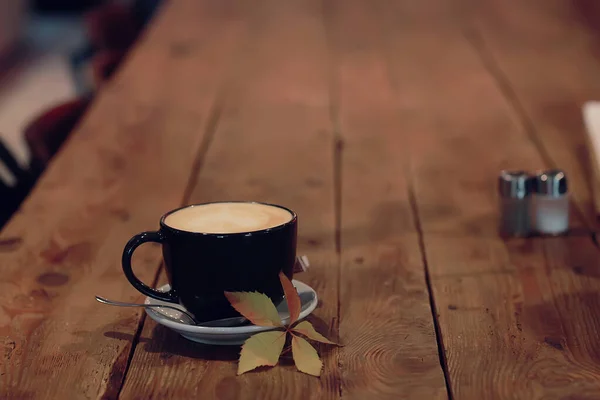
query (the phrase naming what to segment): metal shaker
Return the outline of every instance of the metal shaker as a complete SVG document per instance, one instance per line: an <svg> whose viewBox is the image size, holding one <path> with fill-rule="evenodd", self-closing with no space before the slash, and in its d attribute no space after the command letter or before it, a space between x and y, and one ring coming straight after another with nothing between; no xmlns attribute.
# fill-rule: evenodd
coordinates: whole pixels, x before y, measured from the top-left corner
<svg viewBox="0 0 600 400"><path fill-rule="evenodd" d="M528 236L532 233L531 207L531 195L533 191L533 180L530 175L523 171L509 171L503 170L498 177L498 185L500 216L499 231L502 236Z"/></svg>

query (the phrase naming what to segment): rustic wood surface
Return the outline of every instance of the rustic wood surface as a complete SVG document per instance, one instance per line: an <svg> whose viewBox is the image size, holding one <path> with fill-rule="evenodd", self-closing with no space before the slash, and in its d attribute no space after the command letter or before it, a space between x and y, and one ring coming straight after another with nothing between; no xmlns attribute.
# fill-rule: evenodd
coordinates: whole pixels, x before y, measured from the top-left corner
<svg viewBox="0 0 600 400"><path fill-rule="evenodd" d="M409 153L405 147L401 109L396 91L391 87L382 54L386 54L381 41L384 35L380 28L368 2L352 0L329 1L326 11L333 58L334 117L340 161L341 196L341 249L340 336L346 347L341 351L342 397L356 399L383 398L390 399L438 399L447 398L443 372L440 364L417 229L411 203L408 174L403 173Z"/></svg>
<svg viewBox="0 0 600 400"><path fill-rule="evenodd" d="M297 1L283 3L276 0L267 0L256 4L246 14L247 25L228 87L221 104L221 117L213 140L207 153L190 198L191 203L221 200L252 200L272 202L288 205L299 214L299 253L308 255L311 262L310 271L298 277L318 290L320 304L311 319L323 332L335 338L338 334L338 277L339 261L335 248L335 238L333 136L328 109L328 66L324 27L320 19L321 5L319 1ZM338 365L338 350L322 347L325 368L321 380L296 372L291 360L284 361L284 366L236 377L236 361L240 347L222 349L192 343L147 319L128 374L122 394L122 398L147 398L152 397L242 399L270 398L339 399L340 383Z"/></svg>
<svg viewBox="0 0 600 400"><path fill-rule="evenodd" d="M453 35L448 32L444 43L421 46L422 52L439 59L422 81L441 81L456 85L454 90L433 92L420 87L419 93L431 102L430 111L439 102L446 104L444 131L431 130L434 141L413 167L419 213L423 226L425 249L448 367L451 390L454 398L525 399L599 398L600 390L598 295L598 251L588 236L501 241L493 231L492 221L497 217L495 193L489 177L501 168L538 169L548 167L560 167L567 170L573 194L573 228L595 225L589 182L587 156L581 116L582 103L600 94L592 73L600 66L582 42L588 34L584 28L576 28L577 18L564 20L578 11L565 2L553 1L540 7L525 3L506 6L500 2L482 2L460 17L462 31ZM449 64L461 60L455 76L449 77ZM473 126L470 130L458 129L466 120ZM392 35L392 39L405 44L403 36Z"/></svg>
<svg viewBox="0 0 600 400"><path fill-rule="evenodd" d="M141 301L143 297L124 281L120 263L121 249L134 232L156 228L161 213L181 204L206 127L210 123L214 100L220 88L220 81L236 49L241 27L234 18L225 18L218 7L204 3L188 2L166 9L132 55L124 69L94 104L90 113L17 214L3 230L1 238L13 243L0 251L0 336L3 349L0 367L0 398L36 398L63 399L116 397L120 390L142 313L138 310L99 306L92 296L99 294L108 298ZM160 258L158 249L142 248L134 261L137 274L148 283L154 279ZM193 53L189 49L202 40Z"/></svg>
<svg viewBox="0 0 600 400"><path fill-rule="evenodd" d="M88 115L0 236L0 398L106 398L489 399L600 399L600 278L597 249L586 230L596 226L581 113L582 102L600 99L600 7L590 0L529 2L450 0L399 1L325 0L258 1L173 0L165 5L116 77L100 94ZM137 232L156 228L160 214L181 204L227 199L268 201L288 205L299 213L299 252L310 257L312 268L298 277L318 290L320 303L311 319L319 329L346 344L343 348L320 347L325 366L320 380L297 372L287 357L280 366L235 377L238 348L219 348L192 343L146 318L140 310L112 308L94 303L93 294L136 302L144 299L124 280L119 259L126 240ZM572 186L573 236L502 240L495 231L498 217L495 177L504 168L534 170L553 167L566 169ZM134 259L135 272L148 283L163 282L158 248L149 244Z"/></svg>

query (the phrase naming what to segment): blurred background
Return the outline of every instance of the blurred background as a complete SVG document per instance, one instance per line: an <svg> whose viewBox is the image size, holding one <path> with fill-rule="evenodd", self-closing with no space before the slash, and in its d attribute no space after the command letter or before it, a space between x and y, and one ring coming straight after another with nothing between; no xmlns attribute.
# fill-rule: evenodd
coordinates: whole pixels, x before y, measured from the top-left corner
<svg viewBox="0 0 600 400"><path fill-rule="evenodd" d="M75 126L85 111L94 95L110 78L160 4L162 0L0 0L0 228L29 191L50 160Z"/></svg>

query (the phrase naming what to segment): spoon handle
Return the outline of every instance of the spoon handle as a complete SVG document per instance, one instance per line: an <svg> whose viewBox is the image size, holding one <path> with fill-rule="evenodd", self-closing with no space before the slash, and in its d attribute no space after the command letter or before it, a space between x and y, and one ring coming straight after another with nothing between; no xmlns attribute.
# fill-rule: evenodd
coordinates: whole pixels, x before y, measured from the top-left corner
<svg viewBox="0 0 600 400"><path fill-rule="evenodd" d="M168 305L151 304L147 304L129 303L116 301L107 299L100 296L95 296L95 299L99 302L104 304L122 307L133 307L156 308L166 308L175 310L180 312L190 319L194 324L197 324L193 316L187 312L177 307Z"/></svg>
<svg viewBox="0 0 600 400"><path fill-rule="evenodd" d="M118 306L123 307L141 307L148 306L145 304L129 303L112 300L109 300L100 296L95 296L95 299L99 302L110 305Z"/></svg>

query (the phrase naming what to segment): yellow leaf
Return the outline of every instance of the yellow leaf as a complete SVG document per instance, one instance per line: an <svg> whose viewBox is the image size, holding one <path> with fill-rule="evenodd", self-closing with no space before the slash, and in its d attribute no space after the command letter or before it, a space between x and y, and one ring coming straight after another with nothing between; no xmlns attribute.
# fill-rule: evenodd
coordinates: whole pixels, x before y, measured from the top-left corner
<svg viewBox="0 0 600 400"><path fill-rule="evenodd" d="M264 294L256 292L225 292L225 295L233 307L246 318L255 325L271 327L278 327L282 326L282 322L277 310L269 297Z"/></svg>
<svg viewBox="0 0 600 400"><path fill-rule="evenodd" d="M300 314L301 308L301 303L300 298L296 289L292 283L286 275L280 271L279 276L284 292L287 303L290 316L290 325L296 322Z"/></svg>
<svg viewBox="0 0 600 400"><path fill-rule="evenodd" d="M307 374L319 377L323 365L315 349L311 344L301 337L293 336L292 341L292 352L294 361L298 370Z"/></svg>
<svg viewBox="0 0 600 400"><path fill-rule="evenodd" d="M332 342L322 335L316 331L311 323L307 321L303 321L295 326L292 330L293 332L302 334L312 340L324 343L337 345L337 343Z"/></svg>
<svg viewBox="0 0 600 400"><path fill-rule="evenodd" d="M261 366L273 366L277 364L281 353L285 343L286 332L280 331L269 331L256 334L247 339L242 347L239 361L237 374L240 375L246 372Z"/></svg>

